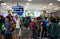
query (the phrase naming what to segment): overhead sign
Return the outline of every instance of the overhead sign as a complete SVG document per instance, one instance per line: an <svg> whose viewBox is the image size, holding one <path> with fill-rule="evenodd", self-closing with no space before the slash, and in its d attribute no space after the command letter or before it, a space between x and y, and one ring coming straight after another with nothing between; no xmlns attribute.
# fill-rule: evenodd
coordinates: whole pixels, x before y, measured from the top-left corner
<svg viewBox="0 0 60 39"><path fill-rule="evenodd" d="M12 6L13 12L14 13L18 14L19 16L23 16L22 15L24 12L24 7L22 6Z"/></svg>

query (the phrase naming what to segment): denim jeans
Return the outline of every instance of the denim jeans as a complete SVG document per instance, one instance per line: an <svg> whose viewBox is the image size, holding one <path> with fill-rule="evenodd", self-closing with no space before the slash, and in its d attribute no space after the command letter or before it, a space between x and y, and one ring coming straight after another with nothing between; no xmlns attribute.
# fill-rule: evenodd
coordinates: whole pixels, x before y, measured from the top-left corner
<svg viewBox="0 0 60 39"><path fill-rule="evenodd" d="M12 39L12 34L6 34L5 37L5 39Z"/></svg>
<svg viewBox="0 0 60 39"><path fill-rule="evenodd" d="M37 39L37 33L35 29L32 30L32 35L33 39Z"/></svg>
<svg viewBox="0 0 60 39"><path fill-rule="evenodd" d="M48 39L58 39L58 37L54 37L51 35L49 35Z"/></svg>
<svg viewBox="0 0 60 39"><path fill-rule="evenodd" d="M43 27L42 33L42 37L47 37L47 27Z"/></svg>
<svg viewBox="0 0 60 39"><path fill-rule="evenodd" d="M57 38L47 38L50 39L59 39Z"/></svg>

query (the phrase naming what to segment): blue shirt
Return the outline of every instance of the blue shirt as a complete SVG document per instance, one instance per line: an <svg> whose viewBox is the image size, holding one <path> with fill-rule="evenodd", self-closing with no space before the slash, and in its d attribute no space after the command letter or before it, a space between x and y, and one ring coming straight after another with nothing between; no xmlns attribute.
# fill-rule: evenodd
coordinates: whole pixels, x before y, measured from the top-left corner
<svg viewBox="0 0 60 39"><path fill-rule="evenodd" d="M47 26L48 22L48 20L44 20L44 25Z"/></svg>
<svg viewBox="0 0 60 39"><path fill-rule="evenodd" d="M12 31L10 31L10 22L9 21L5 21L5 25L6 31L5 29L5 34L12 34Z"/></svg>

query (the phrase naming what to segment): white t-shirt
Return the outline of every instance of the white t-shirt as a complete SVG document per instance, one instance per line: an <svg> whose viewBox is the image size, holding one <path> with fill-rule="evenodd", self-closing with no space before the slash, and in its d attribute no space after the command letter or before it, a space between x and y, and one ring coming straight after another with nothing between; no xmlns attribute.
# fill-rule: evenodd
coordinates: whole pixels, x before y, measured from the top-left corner
<svg viewBox="0 0 60 39"><path fill-rule="evenodd" d="M16 21L16 28L20 28L20 20L19 17Z"/></svg>

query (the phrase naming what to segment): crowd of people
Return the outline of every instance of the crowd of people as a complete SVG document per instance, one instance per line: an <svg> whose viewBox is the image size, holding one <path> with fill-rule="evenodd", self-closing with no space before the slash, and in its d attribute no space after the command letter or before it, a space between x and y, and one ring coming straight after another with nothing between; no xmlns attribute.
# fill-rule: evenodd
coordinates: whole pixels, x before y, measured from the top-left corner
<svg viewBox="0 0 60 39"><path fill-rule="evenodd" d="M0 15L0 34L2 34L2 37L0 38L9 39L21 39L19 38L24 39L31 39L29 38L35 39L39 39L43 37L48 37L48 39L57 39L60 35L59 36L60 32L60 22L58 21L58 17L50 17L52 18L45 17L41 18L43 17L38 17L30 18L30 16L24 17L20 17L22 18L18 17L18 15L11 16L13 15L9 14L7 15L9 16L3 17L4 16Z"/></svg>

